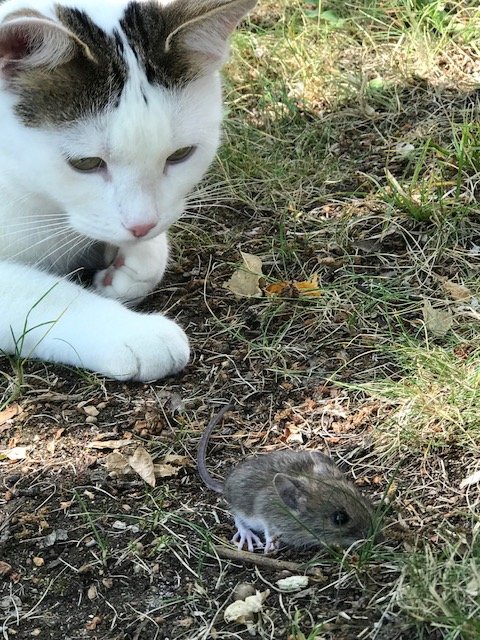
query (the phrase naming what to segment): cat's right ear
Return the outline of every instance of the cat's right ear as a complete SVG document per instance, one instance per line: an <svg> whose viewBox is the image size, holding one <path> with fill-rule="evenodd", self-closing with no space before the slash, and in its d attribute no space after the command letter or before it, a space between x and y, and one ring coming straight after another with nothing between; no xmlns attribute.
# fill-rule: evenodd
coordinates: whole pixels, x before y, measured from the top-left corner
<svg viewBox="0 0 480 640"><path fill-rule="evenodd" d="M48 69L52 69L71 60L81 50L86 57L93 59L91 52L85 44L76 36L62 25L33 10L20 10L6 16L0 25L0 75L11 77L25 70L42 66Z"/></svg>

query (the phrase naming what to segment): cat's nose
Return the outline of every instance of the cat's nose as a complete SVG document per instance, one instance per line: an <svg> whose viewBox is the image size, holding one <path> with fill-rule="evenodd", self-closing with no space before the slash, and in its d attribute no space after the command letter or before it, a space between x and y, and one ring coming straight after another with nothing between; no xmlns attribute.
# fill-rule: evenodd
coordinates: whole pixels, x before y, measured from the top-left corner
<svg viewBox="0 0 480 640"><path fill-rule="evenodd" d="M139 238L143 237L149 233L149 231L153 229L156 225L156 223L148 223L150 224L136 225L127 229L132 233L133 237Z"/></svg>

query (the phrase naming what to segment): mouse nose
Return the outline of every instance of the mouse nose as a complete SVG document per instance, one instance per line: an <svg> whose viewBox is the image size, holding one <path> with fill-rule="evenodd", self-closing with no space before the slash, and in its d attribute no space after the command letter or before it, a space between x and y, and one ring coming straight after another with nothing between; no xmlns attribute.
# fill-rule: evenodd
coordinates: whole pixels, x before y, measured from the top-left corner
<svg viewBox="0 0 480 640"><path fill-rule="evenodd" d="M134 237L139 238L146 236L156 225L156 223L145 224L135 225L131 227L127 227Z"/></svg>

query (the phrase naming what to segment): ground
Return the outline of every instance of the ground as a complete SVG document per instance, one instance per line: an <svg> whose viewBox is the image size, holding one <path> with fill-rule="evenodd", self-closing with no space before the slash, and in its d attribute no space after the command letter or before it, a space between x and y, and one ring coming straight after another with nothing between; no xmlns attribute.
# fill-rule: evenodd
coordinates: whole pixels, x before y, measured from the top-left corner
<svg viewBox="0 0 480 640"><path fill-rule="evenodd" d="M247 626L223 619L239 588L268 594L253 621L256 637L295 640L406 640L480 637L478 483L479 441L479 292L480 240L477 195L480 166L478 108L480 13L473 2L357 2L347 3L266 2L254 12L234 40L234 56L226 71L225 142L210 175L189 203L185 219L172 231L173 259L166 279L141 308L164 311L184 326L192 342L192 361L181 375L149 384L119 383L65 367L1 358L0 461L0 619L4 638L98 639L111 640L250 638ZM204 488L195 471L196 446L210 418L232 398L235 405L212 437L207 464L218 478L243 457L284 447L317 449L329 454L376 506L376 518L386 539L347 551L300 552L284 549L272 556L272 567L248 557L225 558L234 526L222 497ZM227 287L233 272L244 267L240 251L262 258L262 277L253 273L255 297L238 297ZM143 469L155 461L155 488L137 473L121 473L129 457L143 453ZM308 584L289 594L276 585L280 578L308 573ZM298 284L318 275L318 284L302 295Z"/></svg>

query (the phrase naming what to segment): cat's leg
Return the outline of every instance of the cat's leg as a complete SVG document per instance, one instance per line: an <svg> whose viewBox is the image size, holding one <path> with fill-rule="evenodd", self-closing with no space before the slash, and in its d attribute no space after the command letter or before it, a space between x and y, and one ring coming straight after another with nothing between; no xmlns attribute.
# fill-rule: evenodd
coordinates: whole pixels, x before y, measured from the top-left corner
<svg viewBox="0 0 480 640"><path fill-rule="evenodd" d="M188 363L189 347L186 335L178 325L160 314L146 314L136 312L125 307L118 301L105 298L74 283L26 265L0 261L0 350L11 354L18 353L23 356L83 367L107 376L124 380L132 379L145 381L161 378L179 371Z"/></svg>
<svg viewBox="0 0 480 640"><path fill-rule="evenodd" d="M135 304L139 302L155 288L162 278L168 261L168 248L167 235L163 233L151 239L126 245L120 248L115 258L110 266L95 275L94 284L98 292L103 296L120 300L125 303Z"/></svg>

